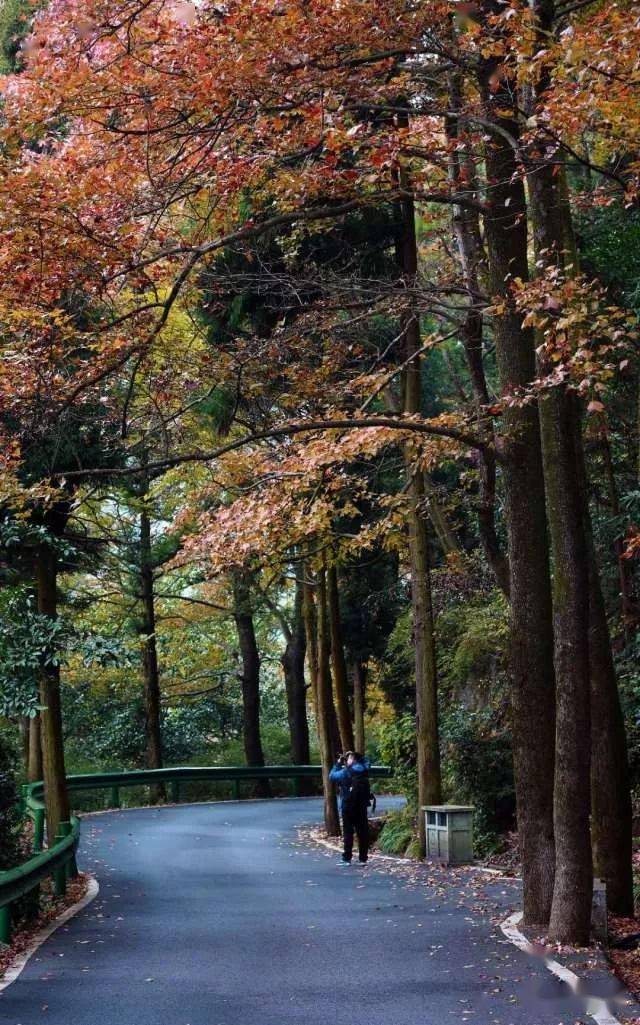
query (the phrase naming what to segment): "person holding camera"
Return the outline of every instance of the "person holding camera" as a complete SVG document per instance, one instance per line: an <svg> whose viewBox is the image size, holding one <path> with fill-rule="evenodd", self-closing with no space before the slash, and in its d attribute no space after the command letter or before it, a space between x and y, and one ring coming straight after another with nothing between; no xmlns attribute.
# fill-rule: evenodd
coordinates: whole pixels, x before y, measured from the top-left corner
<svg viewBox="0 0 640 1025"><path fill-rule="evenodd" d="M340 799L340 810L342 815L344 848L340 865L345 866L351 865L353 852L354 834L358 835L358 862L364 865L368 859L369 840L368 809L371 798L368 773L368 766L363 756L356 752L347 752L339 757L330 773L330 779L338 784Z"/></svg>

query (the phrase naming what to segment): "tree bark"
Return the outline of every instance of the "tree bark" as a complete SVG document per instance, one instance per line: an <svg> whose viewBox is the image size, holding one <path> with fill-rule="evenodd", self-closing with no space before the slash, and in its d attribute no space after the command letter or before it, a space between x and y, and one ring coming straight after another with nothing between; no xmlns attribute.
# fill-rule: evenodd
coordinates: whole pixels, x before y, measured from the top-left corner
<svg viewBox="0 0 640 1025"><path fill-rule="evenodd" d="M594 550L591 539L589 560L589 647L591 690L591 791L592 822L591 833L594 874L607 883L607 906L612 913L623 916L633 916L634 910L632 859L632 806L629 782L629 770L626 734L613 659L608 625Z"/></svg>
<svg viewBox="0 0 640 1025"><path fill-rule="evenodd" d="M28 722L28 748L27 779L29 783L43 780L43 766L41 732L41 719L39 714L34 717L30 718Z"/></svg>
<svg viewBox="0 0 640 1025"><path fill-rule="evenodd" d="M317 707L318 728L321 751L324 803L324 819L326 832L330 836L340 836L340 827L335 789L329 778L329 774L337 751L334 733L336 722L331 681L329 642L329 622L326 577L326 570L322 567L317 576L317 634L318 650Z"/></svg>
<svg viewBox="0 0 640 1025"><path fill-rule="evenodd" d="M407 444L404 454L408 485L409 512L408 517L411 589L415 659L418 797L419 808L426 804L441 803L442 792L439 741L437 675L427 526L425 516L426 493L423 473L415 467L411 447ZM420 413L421 408L421 359L418 354L421 347L420 326L417 314L410 310L403 318L405 369L403 373L403 411L408 414ZM417 272L417 247L414 204L410 197L399 202L400 228L397 256L404 280L409 288L414 285ZM419 841L422 857L426 852L425 815L418 813Z"/></svg>
<svg viewBox="0 0 640 1025"><path fill-rule="evenodd" d="M366 739L365 734L366 683L367 667L360 659L356 659L353 664L354 721L354 730L355 750L364 756Z"/></svg>
<svg viewBox="0 0 640 1025"><path fill-rule="evenodd" d="M553 812L555 713L552 613L544 484L538 411L534 404L506 403L503 415L503 432L500 441L505 459L504 475L510 571L512 723L519 840L523 865L523 908L525 924L547 924L551 908L555 862ZM533 332L523 328L521 314L515 309L511 287L514 277L528 278L525 194L510 138L518 140L518 115L510 113L517 90L508 77L494 90L499 61L492 59L481 62L479 74L484 118L495 127L484 147L488 186L488 210L484 217L491 294L498 308L493 324L501 392L511 397L529 386L536 376ZM483 3L481 11L486 16L498 10L497 4Z"/></svg>
<svg viewBox="0 0 640 1025"><path fill-rule="evenodd" d="M313 708L319 730L318 713L318 680L319 676L317 622L314 595L314 585L311 578L311 571L307 565L303 563L303 614L306 642L306 654L309 672L310 686Z"/></svg>
<svg viewBox="0 0 640 1025"><path fill-rule="evenodd" d="M161 717L161 698L156 633L155 601L151 539L151 523L147 508L143 504L140 516L140 574L142 613L140 635L142 644L143 666L143 684L145 727L145 764L147 768L158 769L163 767ZM165 789L160 783L150 787L152 800L156 802L165 798Z"/></svg>
<svg viewBox="0 0 640 1025"><path fill-rule="evenodd" d="M42 751L42 772L47 822L48 843L52 844L59 831L60 823L70 821L70 806L66 782L59 666L47 663L41 666L39 679L40 701L42 706L41 719ZM52 620L57 619L57 555L54 547L45 541L38 546L35 563L35 575L38 613Z"/></svg>
<svg viewBox="0 0 640 1025"><path fill-rule="evenodd" d="M633 593L633 574L631 560L625 558L626 545L623 536L617 536L614 543L619 578L622 620L625 642L629 643L634 636L638 626L638 610ZM612 517L618 518L621 513L620 501L611 449L609 441L605 417L602 416L600 435L600 441L609 493Z"/></svg>
<svg viewBox="0 0 640 1025"><path fill-rule="evenodd" d="M589 631L590 616L588 551L585 527L587 517L580 471L582 456L578 400L564 383L547 389L539 405L548 520L553 562L553 611L556 690L556 765L554 795L554 823L556 850L555 880L549 930L551 939L563 943L585 944L589 942L593 885L590 827L591 704L590 700ZM541 275L567 267L566 209L559 185L558 169L543 152L528 177L530 205L537 273ZM533 6L542 40L553 29L554 0L534 0ZM548 82L544 77L536 83L536 98L541 98ZM551 372L554 367L541 356L541 370Z"/></svg>
<svg viewBox="0 0 640 1025"><path fill-rule="evenodd" d="M627 740L615 669L608 623L601 585L588 501L588 481L581 430L577 424L577 448L587 551L589 582L589 664L591 687L591 840L594 874L606 882L607 890L607 905L611 912L623 916L632 916L634 911L632 859L632 805L630 787Z"/></svg>
<svg viewBox="0 0 640 1025"><path fill-rule="evenodd" d="M242 664L241 680L243 707L243 736L246 760L248 766L264 766L265 762L260 732L260 658L255 633L251 600L249 576L245 571L235 571L233 575L234 615ZM256 780L254 791L258 797L272 797L269 780Z"/></svg>
<svg viewBox="0 0 640 1025"><path fill-rule="evenodd" d="M454 556L461 557L463 553L455 534L449 522L447 515L438 498L437 491L428 473L424 473L424 480L426 508L430 521L443 553L445 557Z"/></svg>
<svg viewBox="0 0 640 1025"><path fill-rule="evenodd" d="M281 660L283 668L287 701L288 719L291 742L291 757L294 764L309 765L309 734L306 705L306 687L304 670L306 646L305 627L303 616L303 590L304 584L302 578L296 577L296 583L292 623L286 634L286 646Z"/></svg>
<svg viewBox="0 0 640 1025"><path fill-rule="evenodd" d="M592 894L592 872L590 826L590 719L589 632L589 576L582 504L577 466L579 456L575 443L576 414L572 397L561 387L554 389L541 400L541 418L548 515L554 565L553 584L553 610L555 645L556 698L556 766L554 796L554 822L556 849L556 872L550 922L550 936L555 942L583 945L589 943Z"/></svg>
<svg viewBox="0 0 640 1025"><path fill-rule="evenodd" d="M335 697L335 703L342 751L354 750L354 735L349 703L347 667L344 650L340 612L337 568L333 565L327 569L327 598L329 614L329 624L331 659Z"/></svg>
<svg viewBox="0 0 640 1025"><path fill-rule="evenodd" d="M476 414L485 421L490 400L484 367L483 353L484 317L478 306L482 292L482 281L486 276L486 257L482 242L478 211L454 204L452 220L463 280L469 294L467 313L462 325L462 336ZM509 597L510 582L508 559L499 541L495 521L496 499L496 462L493 454L484 451L477 454L479 480L478 527L480 539L487 562L504 594ZM445 119L445 130L450 145L449 176L453 186L458 190L464 180L466 190L472 184L477 193L475 168L469 158L457 115L463 108L461 75L453 71L449 77L449 104L452 114ZM482 423L486 432L487 423Z"/></svg>

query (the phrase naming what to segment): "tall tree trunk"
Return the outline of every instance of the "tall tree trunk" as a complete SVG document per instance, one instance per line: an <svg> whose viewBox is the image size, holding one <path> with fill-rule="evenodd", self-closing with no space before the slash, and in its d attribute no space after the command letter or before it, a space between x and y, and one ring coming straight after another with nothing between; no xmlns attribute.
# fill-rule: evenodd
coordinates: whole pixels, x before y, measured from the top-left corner
<svg viewBox="0 0 640 1025"><path fill-rule="evenodd" d="M564 383L550 388L540 401L541 432L549 528L553 561L553 610L556 689L556 765L554 795L554 820L556 851L556 867L549 935L558 942L581 944L589 942L593 883L590 828L591 705L590 701L589 628L590 616L588 550L585 528L587 516L580 470L582 455L578 400ZM538 166L529 175L530 210L538 275L552 274L566 266L566 212L557 169L542 151ZM553 30L554 0L534 0L533 7L542 44ZM535 97L541 100L548 83L544 73L536 85ZM542 357L542 371L552 372L552 364Z"/></svg>
<svg viewBox="0 0 640 1025"><path fill-rule="evenodd" d="M41 732L41 718L39 714L29 719L28 728L28 750L27 779L29 783L41 781L43 777L43 766Z"/></svg>
<svg viewBox="0 0 640 1025"><path fill-rule="evenodd" d="M511 667L513 738L519 840L522 855L524 920L528 924L547 924L551 908L555 862L553 812L555 717L552 611L544 484L538 411L534 404L507 403L503 415L503 433L500 440L504 462L504 479L509 547L511 618ZM511 285L515 277L528 278L525 194L510 139L518 139L517 113L511 113L517 90L508 78L495 90L499 61L493 59L482 62L479 73L485 120L493 126L484 150L488 183L488 210L484 217L491 294L500 311L492 318L501 390L504 395L516 395L536 378L533 332L523 328L521 314L515 309ZM481 9L484 16L498 11L498 5L484 2Z"/></svg>
<svg viewBox="0 0 640 1025"><path fill-rule="evenodd" d="M337 751L334 733L336 722L332 691L330 663L328 610L326 576L326 571L323 567L318 573L317 582L317 638L318 648L317 713L322 765L324 804L324 819L326 832L330 836L340 836L340 827L335 789L329 778L329 774Z"/></svg>
<svg viewBox="0 0 640 1025"><path fill-rule="evenodd" d="M554 820L556 851L556 873L550 921L550 937L557 942L583 945L589 943L592 893L592 868L590 838L590 687L589 664L589 576L583 512L577 466L579 454L576 450L575 412L572 397L561 388L555 388L541 400L541 417L548 515L554 565L553 584L553 607L555 642L556 700L556 764L554 798Z"/></svg>
<svg viewBox="0 0 640 1025"><path fill-rule="evenodd" d="M454 556L461 557L463 553L455 534L450 524L446 512L438 498L437 490L432 481L429 474L424 473L425 500L426 510L443 553L445 557Z"/></svg>
<svg viewBox="0 0 640 1025"><path fill-rule="evenodd" d="M356 751L364 755L365 751L365 719L366 697L366 685L367 667L360 659L356 659L353 663L354 722L354 735Z"/></svg>
<svg viewBox="0 0 640 1025"><path fill-rule="evenodd" d="M622 619L625 640L628 644L635 634L638 624L638 610L633 593L633 573L631 561L625 557L626 546L623 536L617 536L614 543L620 586L620 592ZM609 493L612 517L618 518L621 513L620 501L610 443L609 442L606 420L602 415L600 435L600 441Z"/></svg>
<svg viewBox="0 0 640 1025"><path fill-rule="evenodd" d="M333 565L327 569L327 597L329 613L329 622L331 658L335 696L335 703L342 751L354 750L354 735L349 703L347 667L344 650L340 612L337 568Z"/></svg>
<svg viewBox="0 0 640 1025"><path fill-rule="evenodd" d="M418 795L419 808L426 804L439 804L442 799L442 791L438 723L438 694L427 525L425 517L426 497L424 475L414 464L412 448L408 443L404 452L408 486L409 511L408 515L411 589L415 659ZM405 369L403 373L403 411L410 415L421 412L421 341L418 315L410 310L403 318ZM398 261L407 288L414 288L417 271L417 246L413 200L408 197L400 201L400 235L397 252ZM420 851L426 854L425 815L418 813Z"/></svg>
<svg viewBox="0 0 640 1025"><path fill-rule="evenodd" d="M581 429L578 423L576 446L579 455L579 469L587 551L589 582L589 666L591 686L591 840L594 874L605 881L607 888L607 906L615 914L632 917L634 909L632 858L632 805L630 788L627 741L616 675L606 611L601 585L588 501L588 480Z"/></svg>
<svg viewBox="0 0 640 1025"><path fill-rule="evenodd" d="M483 358L483 315L478 307L483 289L481 285L486 275L486 257L482 241L478 212L468 207L453 206L453 225L464 284L469 293L467 313L462 325L462 336L476 414L483 419L483 429L487 431L486 410L490 403ZM498 585L505 595L509 597L510 581L508 559L499 541L495 521L496 499L496 463L494 455L486 450L477 454L479 481L478 526L480 539L488 565L492 569ZM462 111L463 105L461 74L453 71L449 77L449 103L451 114L445 118L445 131L450 144L449 175L453 187L457 190L472 183L477 194L475 169L467 151L466 141L461 132L458 114Z"/></svg>
<svg viewBox="0 0 640 1025"><path fill-rule="evenodd" d="M318 681L319 675L318 652L317 621L314 594L314 583L312 582L311 571L307 564L303 564L303 614L306 642L306 654L309 674L312 703L318 729L320 729L318 717Z"/></svg>
<svg viewBox="0 0 640 1025"><path fill-rule="evenodd" d="M303 591L304 583L302 578L296 577L293 615L291 626L285 635L286 647L281 659L283 667L287 705L289 729L291 744L291 757L294 764L309 765L309 733L306 706L306 687L304 670L306 645L305 626L303 615Z"/></svg>
<svg viewBox="0 0 640 1025"><path fill-rule="evenodd" d="M142 610L142 617L140 635L142 643L143 665L143 684L145 727L145 766L151 769L159 769L163 767L161 724L161 699L156 634L155 600L151 540L151 524L148 510L143 503L140 515L140 575ZM157 801L165 798L165 790L161 783L150 787L152 800Z"/></svg>
<svg viewBox="0 0 640 1025"><path fill-rule="evenodd" d="M66 783L59 667L48 662L40 668L39 681L41 710L42 760L48 843L52 843L59 831L60 823L70 821L70 805ZM35 574L38 612L51 620L57 619L57 555L54 547L45 541L38 546L35 562Z"/></svg>
<svg viewBox="0 0 640 1025"><path fill-rule="evenodd" d="M246 761L249 766L264 766L265 762L260 732L260 659L255 634L249 577L245 571L235 571L233 575L234 615L242 664L241 680L243 705L243 735ZM254 789L257 797L271 797L271 788L268 780L257 780Z"/></svg>
<svg viewBox="0 0 640 1025"><path fill-rule="evenodd" d="M606 882L608 907L613 914L632 917L634 910L632 859L632 813L626 733L619 695L604 601L601 588L592 536L589 530L589 648L591 691L591 834L594 874Z"/></svg>

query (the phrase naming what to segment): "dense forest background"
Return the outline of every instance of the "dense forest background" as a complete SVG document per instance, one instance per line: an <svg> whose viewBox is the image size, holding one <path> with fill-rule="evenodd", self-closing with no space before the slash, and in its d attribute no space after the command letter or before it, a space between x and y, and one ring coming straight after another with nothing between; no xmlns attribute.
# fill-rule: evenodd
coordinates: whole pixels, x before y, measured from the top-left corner
<svg viewBox="0 0 640 1025"><path fill-rule="evenodd" d="M517 829L525 873L525 911L530 921L549 921L557 939L584 939L593 870L605 877L618 910L632 911L631 806L640 798L639 528L640 448L637 315L640 307L640 214L638 210L638 40L635 5L553 2L374 5L5 1L0 10L4 78L0 292L3 442L0 589L0 734L10 805L14 780L46 778L48 814L54 822L68 817L66 773L160 765L321 763L325 771L325 823L331 833L337 816L326 773L338 750L357 747L392 768L408 808L389 819L380 838L387 851L420 855L425 844L419 804L446 801L474 804L477 852L482 857L514 846ZM6 820L6 865L16 858L16 824Z"/></svg>

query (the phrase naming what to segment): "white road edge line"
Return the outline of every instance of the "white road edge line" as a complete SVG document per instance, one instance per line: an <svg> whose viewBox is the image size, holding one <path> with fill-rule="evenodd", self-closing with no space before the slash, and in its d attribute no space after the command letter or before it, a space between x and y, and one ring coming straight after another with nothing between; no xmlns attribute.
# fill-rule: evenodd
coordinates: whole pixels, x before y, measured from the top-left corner
<svg viewBox="0 0 640 1025"><path fill-rule="evenodd" d="M59 928L78 914L92 902L99 893L99 885L95 877L89 876L87 892L78 902L68 908L56 918L50 922L37 933L26 950L22 952L0 981L0 993L17 980L31 958L50 936Z"/></svg>
<svg viewBox="0 0 640 1025"><path fill-rule="evenodd" d="M500 926L501 930L507 939L521 950L530 955L534 954L534 949L527 939L517 927L522 919L522 912L516 912L507 918ZM593 1018L597 1025L621 1025L620 1021L610 1013L605 1001L593 997L588 1003L586 1010L588 1015ZM546 968L571 987L573 992L577 991L580 980L576 974L552 958L544 957ZM403 864L411 863L412 859L392 857L376 853L371 858ZM326 848L339 852L343 849L338 845L322 838L317 838L316 842ZM476 870L488 872L492 874L501 874L498 870L484 869L480 866L473 866Z"/></svg>
<svg viewBox="0 0 640 1025"><path fill-rule="evenodd" d="M522 912L516 912L503 921L500 926L501 930L507 939L521 950L530 955L534 953L533 947L518 927L522 919ZM610 1013L604 1000L598 999L591 999L587 1005L586 1012L599 1025L621 1025L620 1021ZM580 979L575 973L550 957L545 957L544 962L548 970L568 985L574 993L578 990Z"/></svg>

